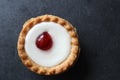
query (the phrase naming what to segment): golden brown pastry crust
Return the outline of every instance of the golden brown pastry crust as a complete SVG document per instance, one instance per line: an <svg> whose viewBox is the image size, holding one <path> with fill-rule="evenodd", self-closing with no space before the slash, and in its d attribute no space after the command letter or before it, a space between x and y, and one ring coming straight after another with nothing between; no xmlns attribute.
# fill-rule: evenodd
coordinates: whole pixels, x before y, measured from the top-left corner
<svg viewBox="0 0 120 80"><path fill-rule="evenodd" d="M18 51L18 53L24 65L26 65L30 70L39 74L46 75L53 75L61 73L65 71L71 66L72 66L79 54L80 48L78 40L78 38L75 28L67 21L59 17L51 15L46 15L48 14L40 16L39 16L35 18L32 18L25 22L25 24L24 24L19 36L18 41L17 47ZM57 23L61 25L68 31L70 36L71 36L71 49L70 54L67 59L58 65L53 67L44 67L39 65L32 60L31 59L26 53L24 46L25 42L25 38L28 31L35 25L39 23L41 23L42 22L53 22Z"/></svg>

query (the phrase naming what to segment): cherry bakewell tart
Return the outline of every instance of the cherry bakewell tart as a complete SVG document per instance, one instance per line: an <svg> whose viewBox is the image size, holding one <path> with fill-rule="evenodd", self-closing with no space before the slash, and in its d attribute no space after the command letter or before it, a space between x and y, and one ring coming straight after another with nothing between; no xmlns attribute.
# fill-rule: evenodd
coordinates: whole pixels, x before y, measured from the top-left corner
<svg viewBox="0 0 120 80"><path fill-rule="evenodd" d="M78 40L78 36L76 32L76 29L67 21L66 20L56 16L46 14L46 15L39 16L34 18L32 18L25 22L19 36L18 41L17 47L19 56L25 66L30 69L30 70L39 74L46 75L53 75L61 73L65 71L73 65L73 64L76 60L79 54L80 50L80 48Z"/></svg>

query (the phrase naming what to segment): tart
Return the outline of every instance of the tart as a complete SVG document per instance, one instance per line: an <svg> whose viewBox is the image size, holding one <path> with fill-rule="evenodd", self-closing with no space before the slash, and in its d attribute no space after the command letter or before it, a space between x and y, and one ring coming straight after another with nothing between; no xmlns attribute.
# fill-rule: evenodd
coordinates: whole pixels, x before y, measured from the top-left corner
<svg viewBox="0 0 120 80"><path fill-rule="evenodd" d="M75 28L66 20L56 16L46 14L46 15L39 16L34 18L32 18L25 22L21 31L19 35L17 47L18 51L18 54L23 64L32 71L39 74L46 75L52 75L59 74L65 71L73 65L77 58L79 54L80 48L79 44L78 39L77 33Z"/></svg>

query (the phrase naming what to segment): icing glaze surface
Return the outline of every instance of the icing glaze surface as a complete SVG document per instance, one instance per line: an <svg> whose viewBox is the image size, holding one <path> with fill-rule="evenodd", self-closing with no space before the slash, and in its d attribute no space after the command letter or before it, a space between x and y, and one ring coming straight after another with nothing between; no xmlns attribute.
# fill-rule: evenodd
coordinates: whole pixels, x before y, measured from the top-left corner
<svg viewBox="0 0 120 80"><path fill-rule="evenodd" d="M52 67L57 65L64 61L69 55L71 47L71 38L69 34L65 28L59 24L58 23L50 22L43 22L38 24L37 24L32 27L27 34L25 40L25 50L29 57L36 63L41 66L48 67ZM53 41L52 47L48 50L41 50L37 47L35 41L36 43L36 38L45 31L46 31L50 34Z"/></svg>

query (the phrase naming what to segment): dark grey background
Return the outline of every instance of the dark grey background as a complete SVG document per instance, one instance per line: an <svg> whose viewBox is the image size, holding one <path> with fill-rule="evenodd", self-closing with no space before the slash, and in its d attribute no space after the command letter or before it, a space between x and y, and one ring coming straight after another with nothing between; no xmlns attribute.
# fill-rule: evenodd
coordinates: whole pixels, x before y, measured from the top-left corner
<svg viewBox="0 0 120 80"><path fill-rule="evenodd" d="M120 0L0 0L0 80L120 80ZM22 64L20 59L18 56L16 48L17 43L17 39L20 31L22 28L22 26L26 20L32 17L35 17L46 13L56 15L66 19L72 23L77 29L81 46L81 53L79 58L76 64L68 71L60 75L54 76L44 76L38 75L30 71Z"/></svg>

